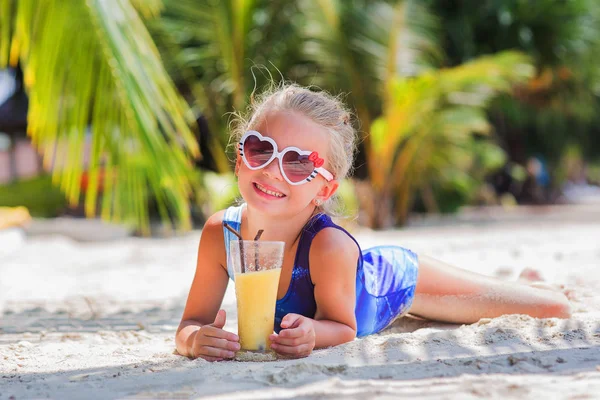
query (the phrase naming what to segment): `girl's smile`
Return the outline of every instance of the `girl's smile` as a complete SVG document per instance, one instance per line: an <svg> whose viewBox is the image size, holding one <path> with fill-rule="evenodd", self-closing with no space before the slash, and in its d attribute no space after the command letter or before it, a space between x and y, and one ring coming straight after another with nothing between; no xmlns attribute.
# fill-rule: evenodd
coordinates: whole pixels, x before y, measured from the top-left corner
<svg viewBox="0 0 600 400"><path fill-rule="evenodd" d="M278 200L286 197L286 195L280 191L266 184L257 182L253 182L253 186L255 190L260 196L269 200Z"/></svg>

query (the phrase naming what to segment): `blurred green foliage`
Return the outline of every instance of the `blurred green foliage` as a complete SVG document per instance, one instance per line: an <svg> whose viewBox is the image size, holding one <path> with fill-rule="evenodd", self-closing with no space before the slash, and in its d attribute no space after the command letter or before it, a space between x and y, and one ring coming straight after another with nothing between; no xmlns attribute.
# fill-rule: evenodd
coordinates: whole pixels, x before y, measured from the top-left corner
<svg viewBox="0 0 600 400"><path fill-rule="evenodd" d="M87 216L97 215L99 202L102 218L133 226L143 233L150 234L148 197L154 198L159 213L166 223L182 230L191 228L189 202L193 169L192 158L199 154L198 145L191 131L187 118L189 109L176 90L161 62L159 54L141 16L153 18L161 8L160 0L121 2L66 0L0 0L0 68L20 66L24 73L23 82L28 95L27 133L43 158L44 166L52 169L52 182L59 187L72 206L78 206L84 193L83 207ZM84 171L84 158L89 161Z"/></svg>
<svg viewBox="0 0 600 400"><path fill-rule="evenodd" d="M97 1L86 2L86 8L65 1L53 12L66 19L68 6L95 22L85 37L88 49L104 48L89 59L103 66L106 96L96 98L95 110L118 100L121 108L133 107L135 113L116 114L115 127L92 121L94 137L102 137L110 163L108 171L91 168L91 182L106 184L100 177L123 172L119 195L108 196L110 216L140 224L147 214L142 203L156 203L159 213L186 226L186 205L205 215L232 203L238 194L226 153L231 113L243 111L255 93L271 82L286 79L341 94L354 111L361 141L355 177L369 183L358 195L347 182L339 190L346 211L365 210L367 225L381 228L386 223L404 224L410 211L449 212L480 199L490 174L503 167L522 172L518 182L528 179L524 167L531 155L544 157L554 186L570 178L569 160L577 158L583 164L600 160L600 67L594 58L600 49L600 3L596 0L515 0L493 1L459 0L303 0L295 3L282 0L169 0L146 2L130 2L141 14L150 39L133 8L123 6L134 30L115 22L119 17ZM184 114L189 121L203 115L209 128L203 153L221 175L189 172L195 150L181 124ZM62 100L50 91L52 81L62 82L70 65L57 47L42 47L33 41L30 48L58 62L46 73L25 73L28 78L36 77L47 102L56 106ZM15 20L27 27L35 15L34 8L23 6L19 14L4 13L0 42L0 59L28 61L30 52L8 44ZM128 61L144 59L142 48L153 50L155 44L174 87L191 107L192 114L181 108L156 58L143 74L144 82L129 74ZM83 126L88 120L74 117L60 123L38 109L38 116L63 128L74 149L80 139L71 128ZM70 169L59 178L71 200L78 198L79 169ZM44 26L65 39L72 24L59 25L61 20L43 19ZM75 98L89 92L88 79L73 80ZM121 143L135 138L143 154L133 157ZM0 0L3 10L15 11L15 0ZM175 126L183 136L160 142ZM166 102L151 89L155 83L168 97ZM85 197L95 198L98 185L92 184ZM48 133L44 146L59 140ZM85 115L87 108L76 108L75 117ZM170 155L169 146L187 148ZM154 114L159 116L149 124L141 123ZM123 52L125 42L134 52ZM112 94L111 87L127 89ZM93 200L86 200L88 209L93 209ZM177 110L172 116L164 110Z"/></svg>
<svg viewBox="0 0 600 400"><path fill-rule="evenodd" d="M213 172L205 172L202 176L202 190L198 190L198 195L196 203L207 215L215 211L224 209L235 204L240 195L237 183L237 178L233 172L222 173L218 174Z"/></svg>
<svg viewBox="0 0 600 400"><path fill-rule="evenodd" d="M336 193L337 197L337 201L336 208L334 211L334 213L344 218L352 219L358 214L360 205L357 196L354 186L351 180L346 180L341 182Z"/></svg>
<svg viewBox="0 0 600 400"><path fill-rule="evenodd" d="M4 185L0 185L0 206L14 207L19 206L26 206L33 217L46 218L59 216L67 207L67 202L59 188L53 185L51 177L47 175L43 175L30 179L25 179Z"/></svg>
<svg viewBox="0 0 600 400"><path fill-rule="evenodd" d="M440 20L419 1L354 1L341 2L308 0L296 3L280 1L217 2L206 0L166 0L162 18L152 23L151 30L158 43L169 72L182 92L208 120L212 134L218 138L204 153L220 159L228 139L227 113L243 110L254 91L281 77L346 95L345 99L355 111L362 144L357 175L372 182L373 188L366 196L381 204L369 208L367 224L378 227L383 220L403 222L412 204L411 198L421 184L393 185L392 189L382 187L382 177L391 173L398 159L395 155L402 141L395 140L403 123L402 132L408 136L419 126L407 120L389 128L380 124L378 130L371 129L373 122L382 117L392 104L390 86L403 77L415 101L412 107L422 117L411 120L422 122L435 121L422 129L436 134L438 139L455 136L470 141L474 132L490 130L480 109L495 93L509 91L513 85L529 74L522 68L528 64L524 58L506 56L488 59L472 69L470 75L460 76L460 72L446 74L446 81L432 89L428 81L435 80L439 68L444 65L444 52L440 42ZM458 161L459 169L470 163L460 158L469 157L468 152L456 153L441 169L437 155L444 154L446 147L440 146L431 156L420 153L420 160L434 160L419 182L429 179L444 181L441 171ZM483 178L481 173L472 185L463 185L461 193L480 184ZM495 80L487 68L498 68L499 77ZM222 160L217 162L220 172L229 169ZM480 151L499 152L491 145ZM471 101L477 104L460 106L461 101ZM393 156L381 158L383 149ZM400 184L402 179L397 178L390 181ZM414 173L406 169L402 175ZM437 101L441 96L449 101ZM444 104L457 105L449 109Z"/></svg>
<svg viewBox="0 0 600 400"><path fill-rule="evenodd" d="M531 154L542 154L556 169L566 150L571 146L577 146L581 151L582 157L588 161L600 159L600 129L600 66L596 59L600 46L600 2L593 0L535 0L478 1L470 0L423 0L438 17L442 27L442 41L449 65L458 65L475 57L509 49L522 51L530 56L538 70L535 78L517 92L516 96L504 96L491 107L489 113L498 138L513 160L524 164Z"/></svg>

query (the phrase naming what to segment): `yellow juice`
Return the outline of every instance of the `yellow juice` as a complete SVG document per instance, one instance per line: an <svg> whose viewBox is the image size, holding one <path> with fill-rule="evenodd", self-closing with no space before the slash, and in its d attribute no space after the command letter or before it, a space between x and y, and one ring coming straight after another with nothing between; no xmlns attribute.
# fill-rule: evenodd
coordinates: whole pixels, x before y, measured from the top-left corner
<svg viewBox="0 0 600 400"><path fill-rule="evenodd" d="M235 287L237 299L238 323L238 335L240 339L241 349L255 351L269 351L270 347L269 335L273 333L276 301L281 268L240 274L235 274Z"/></svg>

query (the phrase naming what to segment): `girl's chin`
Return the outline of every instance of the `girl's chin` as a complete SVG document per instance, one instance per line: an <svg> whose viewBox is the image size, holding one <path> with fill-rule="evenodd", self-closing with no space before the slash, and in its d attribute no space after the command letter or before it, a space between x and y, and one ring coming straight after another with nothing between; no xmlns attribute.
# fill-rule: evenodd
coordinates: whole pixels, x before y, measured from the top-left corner
<svg viewBox="0 0 600 400"><path fill-rule="evenodd" d="M301 205L290 203L289 197L277 198L274 199L266 198L255 193L251 187L250 193L242 193L242 196L248 207L249 207L265 215L281 217L287 217L291 215L296 215L302 212L303 208Z"/></svg>
<svg viewBox="0 0 600 400"><path fill-rule="evenodd" d="M264 214L271 215L278 215L285 211L289 208L284 202L274 201L275 202L266 201L263 199L254 197L250 197L245 199L248 206Z"/></svg>
<svg viewBox="0 0 600 400"><path fill-rule="evenodd" d="M301 205L297 205L286 203L279 203L270 204L270 203L254 199L245 199L248 208L252 209L254 213L260 214L267 218L272 218L278 221L286 221L297 217L302 214L307 213L308 216L313 209L309 210Z"/></svg>
<svg viewBox="0 0 600 400"><path fill-rule="evenodd" d="M261 213L266 215L286 218L292 216L302 213L306 208L304 204L298 202L299 199L293 199L296 201L290 201L290 196L280 197L273 196L263 192L256 188L255 185L251 184L240 191L242 196L249 207Z"/></svg>

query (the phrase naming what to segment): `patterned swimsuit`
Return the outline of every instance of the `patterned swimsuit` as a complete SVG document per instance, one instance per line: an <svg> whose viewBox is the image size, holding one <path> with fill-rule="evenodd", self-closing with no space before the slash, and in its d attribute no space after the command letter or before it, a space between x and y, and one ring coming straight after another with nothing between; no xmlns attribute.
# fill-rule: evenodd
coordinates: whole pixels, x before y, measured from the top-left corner
<svg viewBox="0 0 600 400"><path fill-rule="evenodd" d="M416 253L398 246L377 246L361 251L357 265L356 286L356 301L355 312L357 324L357 336L361 337L381 331L397 318L405 314L413 303L418 271L418 259ZM295 258L290 284L284 297L277 300L274 331L279 333L281 320L287 313L295 313L314 319L317 307L314 296L314 286L311 280L309 265L309 251L312 240L320 230L331 227L342 231L349 235L360 248L355 239L345 229L335 224L327 214L317 214L303 227ZM236 230L240 230L243 205L238 207L231 207L226 210L224 220ZM233 280L234 276L229 260L229 242L237 238L224 228L225 244L227 254L229 278Z"/></svg>

